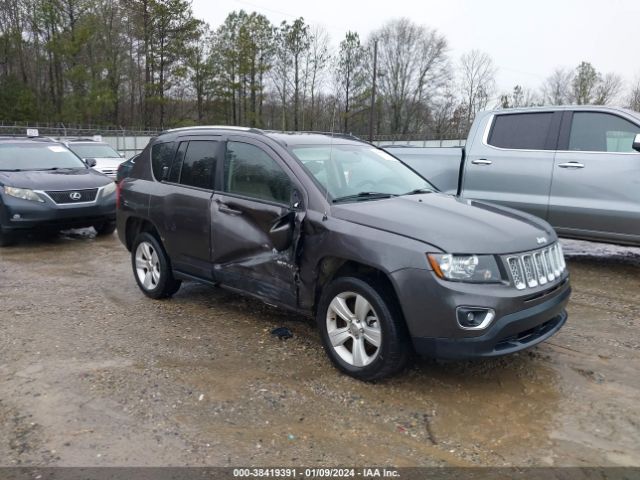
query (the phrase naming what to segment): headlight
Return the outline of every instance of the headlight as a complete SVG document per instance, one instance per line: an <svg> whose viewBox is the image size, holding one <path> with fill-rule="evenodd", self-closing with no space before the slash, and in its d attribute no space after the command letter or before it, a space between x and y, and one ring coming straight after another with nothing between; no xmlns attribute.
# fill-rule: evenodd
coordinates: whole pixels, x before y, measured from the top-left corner
<svg viewBox="0 0 640 480"><path fill-rule="evenodd" d="M112 182L103 187L102 195L104 196L112 194L116 190L116 186L115 182Z"/></svg>
<svg viewBox="0 0 640 480"><path fill-rule="evenodd" d="M5 186L4 189L5 194L7 195L26 200L35 201L44 203L44 200L37 194L32 190Z"/></svg>
<svg viewBox="0 0 640 480"><path fill-rule="evenodd" d="M429 262L437 276L443 279L476 283L496 283L501 281L502 277L496 261L493 255L464 255L442 254L427 254Z"/></svg>

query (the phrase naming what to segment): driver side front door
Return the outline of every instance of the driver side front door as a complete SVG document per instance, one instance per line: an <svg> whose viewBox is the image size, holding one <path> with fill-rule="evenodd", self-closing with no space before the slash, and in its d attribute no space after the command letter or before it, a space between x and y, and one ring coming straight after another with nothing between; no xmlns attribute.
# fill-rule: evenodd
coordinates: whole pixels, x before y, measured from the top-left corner
<svg viewBox="0 0 640 480"><path fill-rule="evenodd" d="M300 223L304 214L299 205L295 207L292 201L300 192L286 166L276 154L260 142L240 137L230 137L226 145L224 160L220 165L221 177L211 203L212 217L212 259L215 279L225 285L277 303L295 307L297 303L296 287L297 269L295 253Z"/></svg>

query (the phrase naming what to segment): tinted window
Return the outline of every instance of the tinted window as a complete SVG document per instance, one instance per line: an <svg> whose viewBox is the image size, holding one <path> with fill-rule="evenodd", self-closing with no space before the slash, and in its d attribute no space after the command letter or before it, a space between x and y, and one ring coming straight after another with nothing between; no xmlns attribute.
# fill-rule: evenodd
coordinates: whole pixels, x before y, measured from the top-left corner
<svg viewBox="0 0 640 480"><path fill-rule="evenodd" d="M161 143L153 145L152 150L152 168L154 176L157 180L162 180L162 172L164 167L170 168L176 148L176 142L168 142L166 143Z"/></svg>
<svg viewBox="0 0 640 480"><path fill-rule="evenodd" d="M213 189L214 181L214 175L218 145L218 141L190 141L186 150L180 173L180 183L186 185L208 189ZM179 160L178 154L175 160ZM173 175L173 167L171 172Z"/></svg>
<svg viewBox="0 0 640 480"><path fill-rule="evenodd" d="M189 142L182 142L179 147L173 160L168 178L168 181L171 182L178 183L180 179L180 175L185 155Z"/></svg>
<svg viewBox="0 0 640 480"><path fill-rule="evenodd" d="M289 204L291 196L291 183L289 178L274 160L264 151L253 145L236 142L228 142L224 168L225 172L224 191L239 194L254 198Z"/></svg>
<svg viewBox="0 0 640 480"><path fill-rule="evenodd" d="M632 148L633 141L636 134L640 132L640 127L620 117L611 114L591 112L577 112L573 114L573 119L569 142L569 150L580 151L619 152L635 152Z"/></svg>
<svg viewBox="0 0 640 480"><path fill-rule="evenodd" d="M490 145L502 148L515 149L519 149L542 150L547 149L546 142L553 116L553 113L512 114L496 116L494 122L488 142Z"/></svg>

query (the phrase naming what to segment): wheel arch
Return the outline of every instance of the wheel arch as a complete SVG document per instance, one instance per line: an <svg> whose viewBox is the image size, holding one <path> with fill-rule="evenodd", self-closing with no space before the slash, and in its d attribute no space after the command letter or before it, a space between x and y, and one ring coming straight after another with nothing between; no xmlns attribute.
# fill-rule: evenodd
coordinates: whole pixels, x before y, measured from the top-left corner
<svg viewBox="0 0 640 480"><path fill-rule="evenodd" d="M135 239L140 233L147 232L151 234L162 244L163 244L159 231L153 223L147 219L140 217L132 216L127 219L125 226L125 237L126 247L130 252L131 250Z"/></svg>

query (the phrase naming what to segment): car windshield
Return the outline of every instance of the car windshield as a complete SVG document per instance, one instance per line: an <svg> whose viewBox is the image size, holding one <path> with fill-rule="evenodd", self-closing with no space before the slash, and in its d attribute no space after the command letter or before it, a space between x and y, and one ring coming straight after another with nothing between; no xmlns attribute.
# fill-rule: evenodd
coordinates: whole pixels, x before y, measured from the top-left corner
<svg viewBox="0 0 640 480"><path fill-rule="evenodd" d="M95 145L91 144L70 144L69 148L79 156L82 158L121 158L119 154L112 147L108 145L98 144Z"/></svg>
<svg viewBox="0 0 640 480"><path fill-rule="evenodd" d="M386 152L368 145L353 145L335 144L333 145L296 145L289 147L295 156L327 191L334 201L372 199L385 196L393 196L436 191L435 187L401 162Z"/></svg>
<svg viewBox="0 0 640 480"><path fill-rule="evenodd" d="M23 144L0 144L0 171L46 170L65 169L75 169L86 168L86 165L75 155L65 147L57 144L29 143Z"/></svg>

